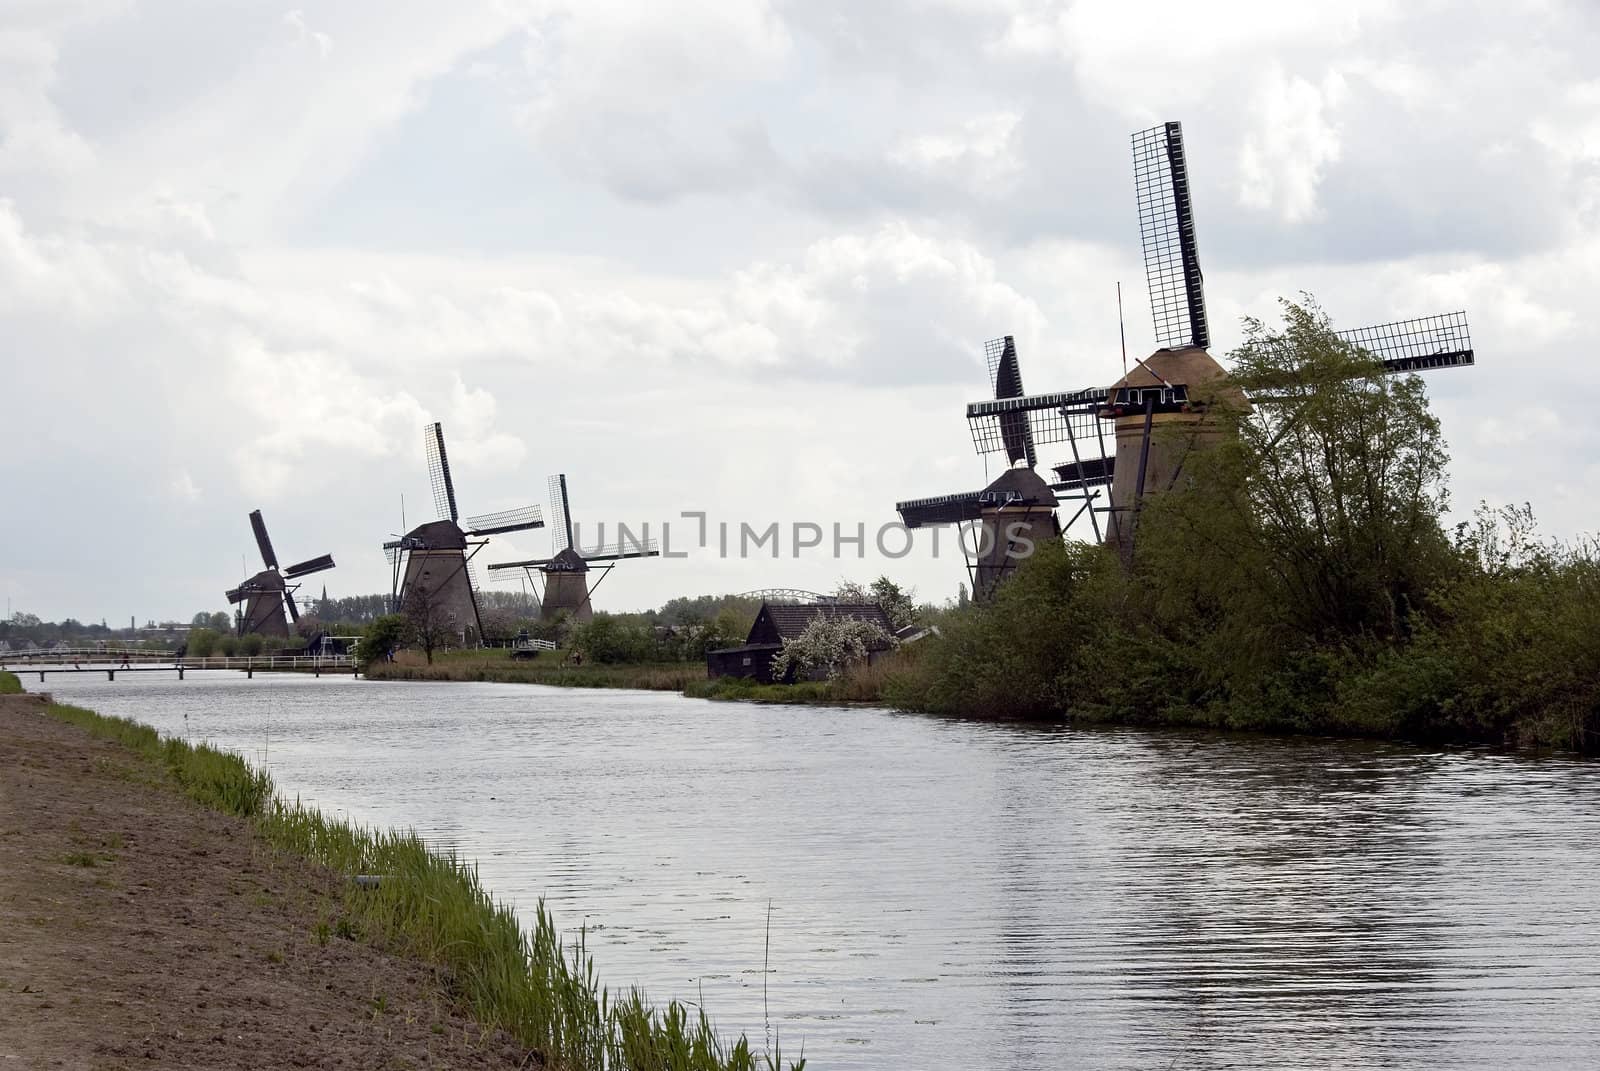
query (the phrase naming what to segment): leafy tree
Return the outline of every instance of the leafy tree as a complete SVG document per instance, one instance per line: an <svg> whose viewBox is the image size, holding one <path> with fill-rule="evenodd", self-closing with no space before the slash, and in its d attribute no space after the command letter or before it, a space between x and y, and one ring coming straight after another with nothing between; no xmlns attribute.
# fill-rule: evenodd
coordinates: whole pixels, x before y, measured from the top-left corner
<svg viewBox="0 0 1600 1071"><path fill-rule="evenodd" d="M651 660L655 652L654 637L648 626L637 620L604 613L597 613L588 621L573 627L568 634L566 642L568 647L579 652L589 661L599 663L637 663Z"/></svg>
<svg viewBox="0 0 1600 1071"><path fill-rule="evenodd" d="M218 633L206 627L193 627L187 635L186 656L196 658L204 658L212 656L216 649L219 637ZM196 617L204 617L208 615L201 614Z"/></svg>
<svg viewBox="0 0 1600 1071"><path fill-rule="evenodd" d="M869 586L870 600L878 603L890 620L896 631L917 623L918 609L914 601L915 591L905 591L886 576L880 576Z"/></svg>
<svg viewBox="0 0 1600 1071"><path fill-rule="evenodd" d="M405 645L410 631L410 620L405 614L387 614L379 617L368 626L356 647L356 660L362 664L389 660L393 651Z"/></svg>
<svg viewBox="0 0 1600 1071"><path fill-rule="evenodd" d="M798 636L785 640L771 667L772 677L779 680L822 673L829 679L836 679L849 666L866 660L870 651L893 646L896 642L878 624L855 617L818 613Z"/></svg>

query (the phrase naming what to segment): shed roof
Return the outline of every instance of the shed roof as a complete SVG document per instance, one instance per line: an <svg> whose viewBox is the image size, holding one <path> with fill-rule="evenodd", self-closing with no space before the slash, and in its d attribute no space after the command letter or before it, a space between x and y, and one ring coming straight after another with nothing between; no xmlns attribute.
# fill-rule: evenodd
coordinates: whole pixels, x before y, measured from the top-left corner
<svg viewBox="0 0 1600 1071"><path fill-rule="evenodd" d="M800 604L765 602L758 616L758 623L764 616L778 636L788 639L798 637L810 622L819 615L831 618L845 617L868 621L879 626L887 633L893 633L893 625L878 603L853 603L831 602ZM756 633L753 626L752 639Z"/></svg>

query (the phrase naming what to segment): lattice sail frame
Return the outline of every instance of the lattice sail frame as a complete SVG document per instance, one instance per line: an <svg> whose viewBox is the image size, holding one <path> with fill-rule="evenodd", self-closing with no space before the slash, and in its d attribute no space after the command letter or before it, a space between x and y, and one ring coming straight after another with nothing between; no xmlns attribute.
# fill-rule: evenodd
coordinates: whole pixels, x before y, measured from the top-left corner
<svg viewBox="0 0 1600 1071"><path fill-rule="evenodd" d="M565 474L548 476L547 486L551 509L551 522L552 554L557 554L571 546L572 540L571 524Z"/></svg>
<svg viewBox="0 0 1600 1071"><path fill-rule="evenodd" d="M483 536L506 533L542 527L544 523L542 509L537 504L470 517L465 520L465 527L469 534Z"/></svg>
<svg viewBox="0 0 1600 1071"><path fill-rule="evenodd" d="M1465 311L1458 311L1338 332L1340 339L1379 360L1389 372L1402 373L1441 368L1470 366L1476 363Z"/></svg>
<svg viewBox="0 0 1600 1071"><path fill-rule="evenodd" d="M457 522L459 517L442 430L442 423L436 422L425 427L424 431L425 449L430 480L438 519Z"/></svg>
<svg viewBox="0 0 1600 1071"><path fill-rule="evenodd" d="M1168 122L1132 135L1136 201L1152 316L1158 348L1209 347L1210 341L1198 255L1193 207L1180 123Z"/></svg>
<svg viewBox="0 0 1600 1071"><path fill-rule="evenodd" d="M249 517L261 557L265 568L272 569L277 569L279 563L269 536L260 509L250 512Z"/></svg>

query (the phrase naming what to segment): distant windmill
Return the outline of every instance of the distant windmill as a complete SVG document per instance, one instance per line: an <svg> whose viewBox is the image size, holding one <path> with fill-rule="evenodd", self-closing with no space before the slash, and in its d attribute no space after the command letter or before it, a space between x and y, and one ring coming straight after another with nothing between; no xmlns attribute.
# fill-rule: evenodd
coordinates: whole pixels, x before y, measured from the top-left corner
<svg viewBox="0 0 1600 1071"><path fill-rule="evenodd" d="M1032 414L1030 437L1035 444L1068 443L1073 457L1052 465L1058 481L1051 488L1063 497L1083 503L1073 519L1087 511L1097 539L1102 535L1096 514L1107 514L1106 540L1130 552L1138 510L1146 495L1172 487L1180 477L1187 453L1217 440L1221 429L1207 421L1204 404L1191 393L1223 379L1227 371L1206 352L1210 341L1181 123L1169 122L1133 135L1135 192L1157 350L1111 387L974 402L966 410L978 453L1002 452L1015 459L1016 422L1020 414ZM1463 311L1340 332L1341 339L1376 359L1389 373L1408 373L1472 365L1476 361ZM1164 425L1185 434L1152 437L1153 430ZM1235 400L1260 405L1274 400L1237 394ZM1106 423L1113 429L1115 453L1106 450ZM1109 502L1097 503L1109 484Z"/></svg>
<svg viewBox="0 0 1600 1071"><path fill-rule="evenodd" d="M407 595L425 586L431 605L438 608L469 641L481 636L482 628L475 591L477 584L470 562L490 536L543 527L541 508L535 505L467 518L464 527L460 520L441 424L436 422L424 428L424 444L438 520L418 526L396 540L383 544L392 569L392 604L396 612L405 612Z"/></svg>
<svg viewBox="0 0 1600 1071"><path fill-rule="evenodd" d="M1024 409L1004 412L997 424L1001 445L1012 466L984 489L904 501L895 506L907 528L975 523L976 546L963 553L975 598L983 602L1032 549L1029 543L1059 537L1061 530L1055 514L1056 494L1034 470L1036 459L1030 413ZM985 343L986 361L997 406L1024 396L1015 338L1007 336Z"/></svg>
<svg viewBox="0 0 1600 1071"><path fill-rule="evenodd" d="M492 564L488 568L492 572L520 570L531 579L536 572L542 581L541 616L548 620L563 612L578 621L592 618L591 594L619 560L660 556L656 541L646 538L636 539L624 538L616 543L589 549L574 546L574 529L565 474L549 476L549 492L553 517L552 536L552 557ZM594 563L605 563L598 571L590 568ZM591 580L591 572L598 572L598 578Z"/></svg>
<svg viewBox="0 0 1600 1071"><path fill-rule="evenodd" d="M255 634L285 638L289 637L289 624L285 614L297 624L300 616L292 595L300 585L288 582L333 568L333 557L327 554L293 565L281 571L260 510L248 514L265 569L226 593L229 604L245 604L239 618L239 635Z"/></svg>

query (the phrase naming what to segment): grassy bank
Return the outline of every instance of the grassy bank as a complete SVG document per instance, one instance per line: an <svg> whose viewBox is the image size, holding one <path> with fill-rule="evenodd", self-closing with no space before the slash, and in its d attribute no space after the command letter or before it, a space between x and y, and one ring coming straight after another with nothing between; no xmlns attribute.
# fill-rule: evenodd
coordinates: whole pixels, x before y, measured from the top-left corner
<svg viewBox="0 0 1600 1071"><path fill-rule="evenodd" d="M404 652L392 663L375 662L362 669L369 680L476 681L539 684L566 687L625 688L682 692L688 684L704 678L704 665L695 663L597 664L567 665L558 652L546 652L531 660L513 660L507 651L496 650L439 652L431 665L413 652Z"/></svg>
<svg viewBox="0 0 1600 1071"><path fill-rule="evenodd" d="M15 674L0 670L0 695L13 694L20 694L23 690L19 679Z"/></svg>
<svg viewBox="0 0 1600 1071"><path fill-rule="evenodd" d="M431 852L415 834L373 831L330 819L313 809L278 798L269 775L252 769L239 755L160 736L148 726L70 706L51 705L51 715L127 747L148 761L166 782L206 806L247 819L265 843L345 875L382 874L377 888L361 888L352 880L343 882L331 931L444 968L460 1001L485 1025L502 1028L542 1059L545 1067L567 1071L630 1068L693 1071L804 1068L804 1058L785 1064L779 1051L757 1056L743 1036L727 1044L716 1036L705 1013L674 1002L661 1009L652 1008L635 989L613 994L600 984L582 939L568 947L541 902L531 931L524 930L511 908L496 903L480 882L475 866L453 856Z"/></svg>

